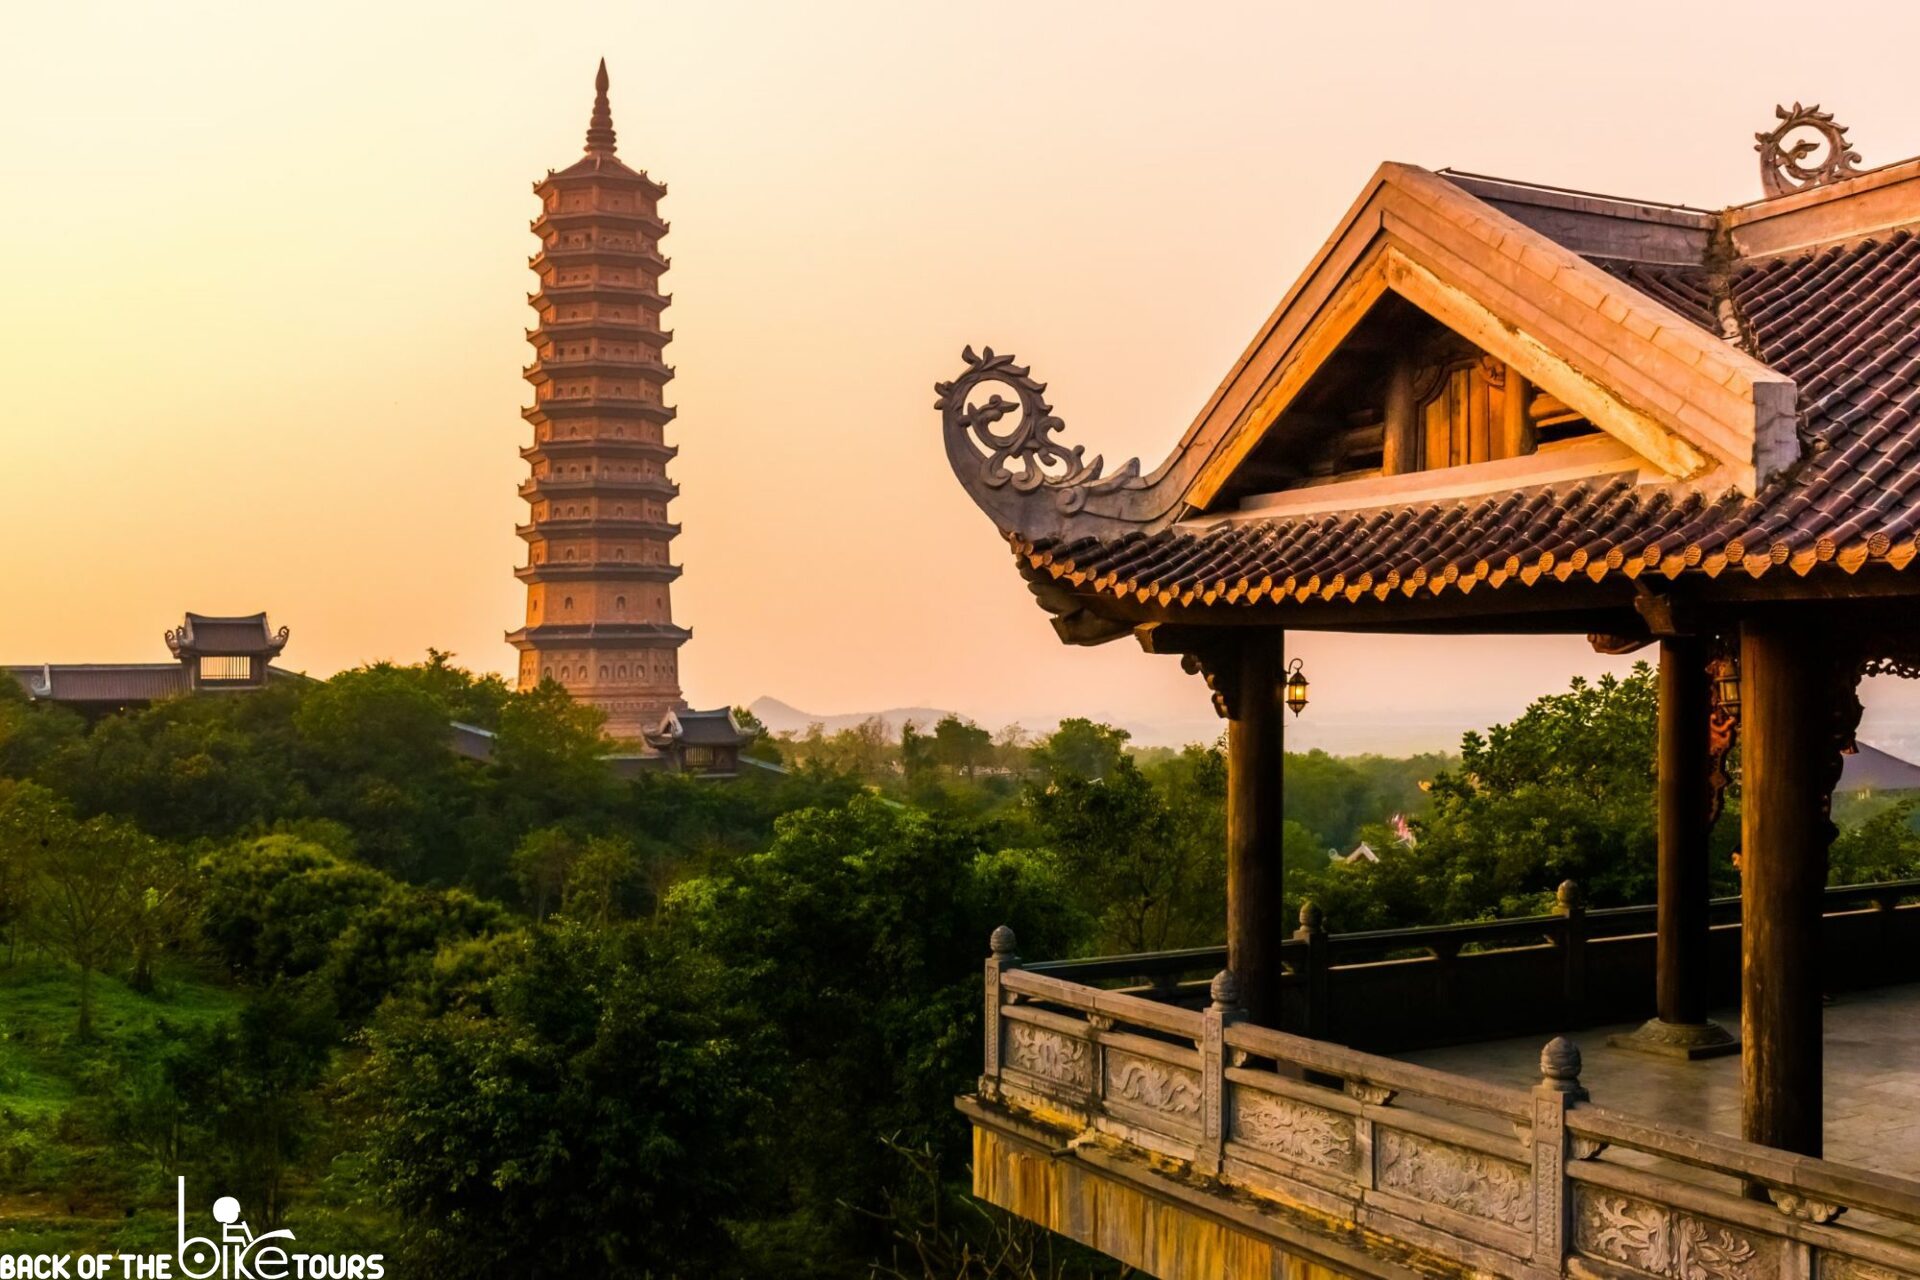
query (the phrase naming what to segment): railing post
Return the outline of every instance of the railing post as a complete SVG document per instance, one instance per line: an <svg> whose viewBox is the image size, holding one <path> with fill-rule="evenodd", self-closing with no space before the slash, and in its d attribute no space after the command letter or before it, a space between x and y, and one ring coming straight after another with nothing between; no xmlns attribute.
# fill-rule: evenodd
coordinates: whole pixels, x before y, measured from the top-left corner
<svg viewBox="0 0 1920 1280"><path fill-rule="evenodd" d="M1302 1034L1312 1039L1327 1039L1330 1025L1330 979L1328 938L1321 909L1310 900L1303 902L1299 914L1299 926L1294 935L1295 940L1304 944L1306 955L1302 971L1302 981L1305 997L1305 1015Z"/></svg>
<svg viewBox="0 0 1920 1280"><path fill-rule="evenodd" d="M1231 970L1221 970L1213 979L1210 987L1211 1003L1203 1015L1202 1037L1198 1045L1201 1059L1202 1113L1201 1137L1194 1166L1196 1172L1208 1176L1217 1175L1221 1170L1227 1121L1226 1055L1224 1048L1224 1028L1242 1016L1239 984Z"/></svg>
<svg viewBox="0 0 1920 1280"><path fill-rule="evenodd" d="M1569 1146L1564 1117L1569 1107L1588 1098L1580 1082L1581 1056L1577 1045L1562 1035L1544 1046L1539 1060L1543 1079L1533 1088L1532 1163L1534 1198L1534 1238L1531 1262L1535 1275L1561 1277L1567 1246L1569 1211L1565 1168Z"/></svg>
<svg viewBox="0 0 1920 1280"><path fill-rule="evenodd" d="M992 1100L998 1100L1002 1065L1001 1042L1002 1021L1001 1016L1002 999L1001 976L1006 969L1018 968L1017 939L1011 927L1003 925L995 929L990 938L990 954L985 963L984 982L985 993L984 1022L984 1069L980 1086L980 1094Z"/></svg>
<svg viewBox="0 0 1920 1280"><path fill-rule="evenodd" d="M1557 889L1555 913L1564 918L1562 946L1563 970L1562 996L1567 1026L1580 1026L1585 1024L1588 1008L1587 959L1586 955L1587 935L1586 910L1577 886L1572 880L1564 880Z"/></svg>

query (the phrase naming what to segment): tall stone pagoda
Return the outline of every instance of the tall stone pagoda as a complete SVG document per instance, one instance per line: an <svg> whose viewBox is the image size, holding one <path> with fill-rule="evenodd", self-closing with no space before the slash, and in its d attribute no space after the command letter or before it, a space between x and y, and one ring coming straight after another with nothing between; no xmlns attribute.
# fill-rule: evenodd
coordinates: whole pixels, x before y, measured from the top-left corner
<svg viewBox="0 0 1920 1280"><path fill-rule="evenodd" d="M659 277L669 267L657 244L667 230L656 209L667 188L618 160L603 60L583 158L533 185L543 207L531 226L543 247L530 261L541 286L529 299L539 324L527 333L537 358L523 373L534 389L534 403L522 413L534 429L534 441L520 451L532 470L518 492L530 504L530 521L516 530L529 545L527 563L515 572L527 585L525 622L506 637L520 652L518 683L524 690L550 677L607 714L610 736L636 739L657 729L667 712L683 709L676 653L691 633L671 620L670 585L680 572L668 555L679 526L667 520L667 503L679 493L665 469L677 451L664 440L664 426L676 416L663 397L674 371L664 363L661 316L670 299L659 292Z"/></svg>

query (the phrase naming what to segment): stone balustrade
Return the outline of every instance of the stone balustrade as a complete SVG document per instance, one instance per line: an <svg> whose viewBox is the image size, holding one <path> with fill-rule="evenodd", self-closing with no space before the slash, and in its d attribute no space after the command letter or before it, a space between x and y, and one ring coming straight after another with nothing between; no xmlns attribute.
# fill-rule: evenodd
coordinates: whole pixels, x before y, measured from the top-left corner
<svg viewBox="0 0 1920 1280"><path fill-rule="evenodd" d="M1283 1251L1337 1274L1405 1274L1405 1269L1512 1277L1577 1276L1593 1280L1888 1280L1920 1276L1920 1184L1593 1105L1580 1082L1580 1051L1563 1037L1543 1049L1540 1082L1530 1090L1505 1088L1243 1022L1233 974L1220 971L1199 1010L1021 967L1011 930L996 930L985 974L985 1062L977 1096L960 1101L976 1127L976 1194L1163 1276L1243 1273L1223 1260ZM1121 1232L1109 1222L1127 1196L1165 1211L1149 1229L1138 1204Z"/></svg>

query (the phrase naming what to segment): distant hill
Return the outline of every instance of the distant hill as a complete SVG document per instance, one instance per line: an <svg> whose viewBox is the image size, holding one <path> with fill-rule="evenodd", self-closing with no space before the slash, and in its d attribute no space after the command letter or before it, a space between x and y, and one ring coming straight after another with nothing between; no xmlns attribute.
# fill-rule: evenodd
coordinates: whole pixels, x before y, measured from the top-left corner
<svg viewBox="0 0 1920 1280"><path fill-rule="evenodd" d="M835 714L816 714L798 709L775 698L763 696L749 705L748 709L772 733L804 734L812 724L819 723L828 734L855 727L876 717L884 723L890 736L897 736L909 720L921 728L930 728L945 716L956 713L941 709L925 707L894 708L878 711Z"/></svg>
<svg viewBox="0 0 1920 1280"><path fill-rule="evenodd" d="M1873 791L1878 792L1920 789L1920 766L1860 741L1854 754L1843 757L1843 772L1837 789L1844 792Z"/></svg>

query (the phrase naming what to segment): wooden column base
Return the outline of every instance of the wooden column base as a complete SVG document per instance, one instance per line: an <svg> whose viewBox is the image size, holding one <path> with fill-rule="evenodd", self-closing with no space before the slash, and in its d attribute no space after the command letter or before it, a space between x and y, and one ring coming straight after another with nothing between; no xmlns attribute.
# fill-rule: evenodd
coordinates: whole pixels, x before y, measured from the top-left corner
<svg viewBox="0 0 1920 1280"><path fill-rule="evenodd" d="M1712 1020L1692 1024L1670 1023L1655 1017L1634 1032L1612 1035L1607 1042L1612 1047L1676 1060L1693 1060L1734 1054L1740 1050L1740 1039Z"/></svg>

